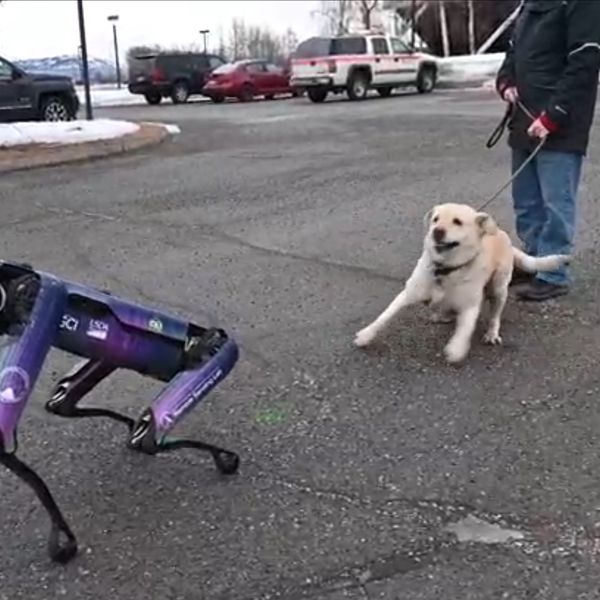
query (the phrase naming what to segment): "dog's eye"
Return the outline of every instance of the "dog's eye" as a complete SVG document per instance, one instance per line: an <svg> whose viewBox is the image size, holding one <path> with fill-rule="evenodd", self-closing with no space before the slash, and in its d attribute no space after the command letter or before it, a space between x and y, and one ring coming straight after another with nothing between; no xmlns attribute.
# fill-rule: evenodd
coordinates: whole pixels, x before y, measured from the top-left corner
<svg viewBox="0 0 600 600"><path fill-rule="evenodd" d="M437 223L439 219L439 216L435 216L433 219L433 223Z"/></svg>
<svg viewBox="0 0 600 600"><path fill-rule="evenodd" d="M453 224L458 226L462 226L462 224L463 224L461 220L457 218L454 218L453 220Z"/></svg>

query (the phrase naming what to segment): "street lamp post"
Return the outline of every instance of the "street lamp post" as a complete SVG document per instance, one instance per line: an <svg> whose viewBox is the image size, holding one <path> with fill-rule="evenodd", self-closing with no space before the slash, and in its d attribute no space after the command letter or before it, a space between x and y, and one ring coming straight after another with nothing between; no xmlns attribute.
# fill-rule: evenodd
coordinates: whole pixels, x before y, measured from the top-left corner
<svg viewBox="0 0 600 600"><path fill-rule="evenodd" d="M111 15L107 17L108 22L112 22L113 32L115 59L116 72L117 76L118 89L121 89L121 81L120 66L118 46L117 33L116 23L120 17L117 15Z"/></svg>
<svg viewBox="0 0 600 600"><path fill-rule="evenodd" d="M204 49L204 54L208 53L207 52L207 43L206 39L207 34L211 31L208 29L204 29L199 31L200 34L203 35Z"/></svg>
<svg viewBox="0 0 600 600"><path fill-rule="evenodd" d="M90 87L87 50L83 4L83 0L77 0L79 29L80 37L81 57L84 87L85 91L86 109L86 116L87 120L93 120Z"/></svg>
<svg viewBox="0 0 600 600"><path fill-rule="evenodd" d="M411 3L411 48L414 52L415 48L415 36L416 14L416 0L412 0Z"/></svg>

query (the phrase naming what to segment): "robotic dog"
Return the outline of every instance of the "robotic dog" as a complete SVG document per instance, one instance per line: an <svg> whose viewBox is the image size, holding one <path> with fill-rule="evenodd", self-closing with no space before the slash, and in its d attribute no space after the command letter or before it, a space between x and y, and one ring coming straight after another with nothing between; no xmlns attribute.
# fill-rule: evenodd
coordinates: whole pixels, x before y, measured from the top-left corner
<svg viewBox="0 0 600 600"><path fill-rule="evenodd" d="M85 286L63 280L25 265L0 261L0 335L6 335L9 343L0 348L0 462L30 486L46 510L51 522L48 551L53 562L66 563L77 554L77 541L42 478L16 456L18 423L50 349L54 347L84 359L59 381L45 409L63 417L108 417L126 424L130 431L128 447L151 455L181 448L193 448L210 453L220 473L233 474L238 470L239 458L235 453L200 441L167 439L167 433L196 405L229 374L240 356L236 343L221 329L206 329L194 324ZM79 401L99 383L117 369L128 369L168 384L137 420L110 410L78 407Z"/></svg>

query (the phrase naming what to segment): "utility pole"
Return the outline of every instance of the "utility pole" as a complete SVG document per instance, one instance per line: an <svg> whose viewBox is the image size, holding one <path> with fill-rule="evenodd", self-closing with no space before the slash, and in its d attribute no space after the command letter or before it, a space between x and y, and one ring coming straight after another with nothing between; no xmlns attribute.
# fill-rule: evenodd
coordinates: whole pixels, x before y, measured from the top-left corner
<svg viewBox="0 0 600 600"><path fill-rule="evenodd" d="M414 51L415 49L415 36L416 14L416 0L411 0L411 50Z"/></svg>
<svg viewBox="0 0 600 600"><path fill-rule="evenodd" d="M91 100L88 63L87 47L85 29L85 25L83 5L83 0L77 0L78 15L80 38L82 65L83 79L85 91L86 111L86 116L87 120L93 120L92 105Z"/></svg>
<svg viewBox="0 0 600 600"><path fill-rule="evenodd" d="M208 53L207 52L207 34L211 32L210 31L209 29L204 29L199 31L200 34L203 35L204 49L204 54Z"/></svg>
<svg viewBox="0 0 600 600"><path fill-rule="evenodd" d="M116 23L120 17L117 15L112 15L107 17L107 21L112 22L115 59L116 73L117 77L118 89L121 89L121 81L120 66L118 46L117 33Z"/></svg>
<svg viewBox="0 0 600 600"><path fill-rule="evenodd" d="M441 33L443 48L444 57L448 57L450 54L450 47L448 33L447 21L444 0L439 0L438 9L439 7L439 16L441 27Z"/></svg>
<svg viewBox="0 0 600 600"><path fill-rule="evenodd" d="M474 4L473 0L467 0L468 16L468 24L469 46L469 50L470 54L475 54L475 29L474 8Z"/></svg>

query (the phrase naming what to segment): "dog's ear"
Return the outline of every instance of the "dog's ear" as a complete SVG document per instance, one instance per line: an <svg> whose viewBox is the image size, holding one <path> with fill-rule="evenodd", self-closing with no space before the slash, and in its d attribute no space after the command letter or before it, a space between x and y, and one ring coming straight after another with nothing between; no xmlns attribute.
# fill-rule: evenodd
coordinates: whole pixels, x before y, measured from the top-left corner
<svg viewBox="0 0 600 600"><path fill-rule="evenodd" d="M489 214L479 212L476 216L475 221L480 230L482 234L486 234L493 235L497 230L497 225L494 220Z"/></svg>
<svg viewBox="0 0 600 600"><path fill-rule="evenodd" d="M425 230L429 229L430 222L434 212L437 207L435 206L429 210L425 215L423 219L423 225Z"/></svg>

